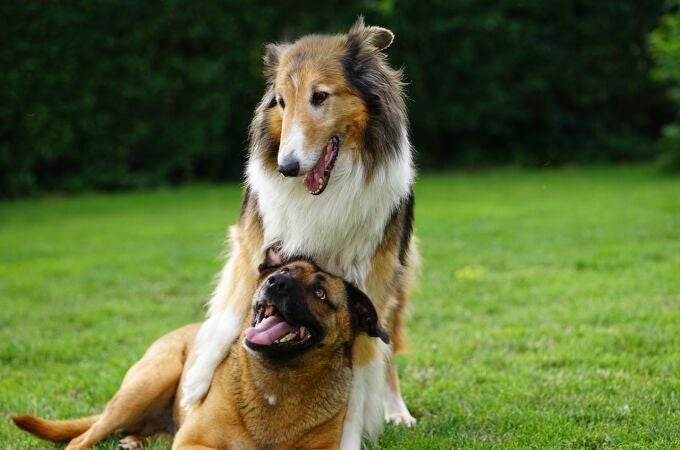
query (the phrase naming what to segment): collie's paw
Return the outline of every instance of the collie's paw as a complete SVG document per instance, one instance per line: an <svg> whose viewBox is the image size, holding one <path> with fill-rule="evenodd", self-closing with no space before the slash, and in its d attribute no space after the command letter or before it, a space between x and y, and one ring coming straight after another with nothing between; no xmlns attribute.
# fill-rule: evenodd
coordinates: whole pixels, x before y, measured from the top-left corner
<svg viewBox="0 0 680 450"><path fill-rule="evenodd" d="M182 385L182 400L179 404L185 409L189 409L197 403L202 400L210 387L210 379L196 375L191 377L191 369L187 374L187 378Z"/></svg>
<svg viewBox="0 0 680 450"><path fill-rule="evenodd" d="M143 448L143 444L142 440L136 436L130 435L121 439L118 443L117 450L140 450Z"/></svg>
<svg viewBox="0 0 680 450"><path fill-rule="evenodd" d="M182 396L180 404L182 408L186 410L189 409L205 397L210 385L213 374L211 370L206 370L199 365L195 365L187 372L187 376L182 385Z"/></svg>
<svg viewBox="0 0 680 450"><path fill-rule="evenodd" d="M385 420L389 423L396 425L404 425L408 427L415 425L416 420L410 413L403 399L399 393L388 389L384 404L385 410Z"/></svg>
<svg viewBox="0 0 680 450"><path fill-rule="evenodd" d="M408 410L400 412L391 414L386 414L386 421L395 425L400 426L402 425L408 427L413 427L416 423L416 419L410 414Z"/></svg>

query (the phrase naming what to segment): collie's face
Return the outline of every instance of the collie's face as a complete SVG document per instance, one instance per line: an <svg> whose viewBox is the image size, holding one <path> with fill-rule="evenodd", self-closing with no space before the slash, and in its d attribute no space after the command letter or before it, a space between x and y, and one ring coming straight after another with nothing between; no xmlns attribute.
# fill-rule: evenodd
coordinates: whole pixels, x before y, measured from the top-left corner
<svg viewBox="0 0 680 450"><path fill-rule="evenodd" d="M276 105L270 112L271 129L278 131L280 136L277 160L278 169L284 176L302 176L305 187L313 194L319 195L325 188L339 152L355 152L358 147L368 119L366 103L348 83L341 63L345 50L343 42L337 38L329 37L321 38L315 37L302 40L282 52L273 85Z"/></svg>
<svg viewBox="0 0 680 450"><path fill-rule="evenodd" d="M365 27L361 25L348 35L313 35L304 37L292 44L268 45L265 57L266 72L271 88L271 96L265 113L268 131L278 146L276 158L276 168L283 175L289 177L301 177L305 187L311 194L318 195L324 191L328 183L337 158L341 154L354 162L361 157L365 147L367 129L376 114L371 108L371 100L367 96L378 96L379 92L363 92L359 84L367 84L361 77L373 77L380 82L380 74L357 73L355 69L360 62L359 57L375 59L374 66L382 68L382 58L377 54L391 43L393 36L390 31L377 27Z"/></svg>

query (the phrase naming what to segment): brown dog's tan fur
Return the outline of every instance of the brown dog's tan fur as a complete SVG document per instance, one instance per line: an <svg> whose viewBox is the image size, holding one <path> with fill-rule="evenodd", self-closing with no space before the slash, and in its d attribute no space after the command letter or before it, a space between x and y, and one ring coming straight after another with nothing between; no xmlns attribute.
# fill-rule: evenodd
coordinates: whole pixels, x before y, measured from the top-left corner
<svg viewBox="0 0 680 450"><path fill-rule="evenodd" d="M359 332L380 329L372 305L369 309L376 327L357 325L355 314L371 302L364 295L341 279L322 272L313 264L304 260L298 260L279 268L265 268L260 278L284 271L307 290L319 273L326 276L323 284L330 306L307 294L304 298L305 307L316 319L324 331L322 341L295 357L282 361L271 361L237 342L228 357L218 368L207 397L188 414L179 407L182 395L180 381L194 353L194 340L200 324L189 325L169 333L154 343L142 358L127 373L120 388L100 415L71 421L49 421L26 415L13 417L18 426L40 437L55 441L69 441L68 450L89 448L113 432L124 432L145 436L161 432L171 433L178 427L173 446L177 449L306 449L338 449L352 377L351 344Z"/></svg>

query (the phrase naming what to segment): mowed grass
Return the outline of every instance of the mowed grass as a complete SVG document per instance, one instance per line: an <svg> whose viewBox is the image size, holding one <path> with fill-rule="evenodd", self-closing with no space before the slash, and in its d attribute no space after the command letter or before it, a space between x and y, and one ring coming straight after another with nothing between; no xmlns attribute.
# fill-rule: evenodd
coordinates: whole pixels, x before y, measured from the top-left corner
<svg viewBox="0 0 680 450"><path fill-rule="evenodd" d="M422 272L408 323L410 351L398 359L405 399L419 422L413 430L388 426L377 446L392 449L419 448L678 448L680 444L680 179L658 177L650 167L578 169L536 172L505 170L477 174L455 173L419 176L416 191L416 229L423 258ZM168 330L203 317L203 304L210 294L215 273L221 268L225 229L237 218L241 189L236 186L203 186L114 195L94 195L0 203L0 448L43 449L48 445L12 427L9 416L20 411L61 418L97 413L116 389L124 373L152 341ZM97 448L114 449L116 441L110 440ZM159 440L151 448L170 448Z"/></svg>

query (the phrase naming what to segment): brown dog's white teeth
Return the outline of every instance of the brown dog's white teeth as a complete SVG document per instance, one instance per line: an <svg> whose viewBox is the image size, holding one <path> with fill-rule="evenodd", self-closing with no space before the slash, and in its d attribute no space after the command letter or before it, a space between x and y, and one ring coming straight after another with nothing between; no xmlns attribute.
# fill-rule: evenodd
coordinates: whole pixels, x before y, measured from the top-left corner
<svg viewBox="0 0 680 450"><path fill-rule="evenodd" d="M290 332L275 342L280 343L285 343L290 341L294 339L296 335L296 333L294 332Z"/></svg>

